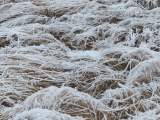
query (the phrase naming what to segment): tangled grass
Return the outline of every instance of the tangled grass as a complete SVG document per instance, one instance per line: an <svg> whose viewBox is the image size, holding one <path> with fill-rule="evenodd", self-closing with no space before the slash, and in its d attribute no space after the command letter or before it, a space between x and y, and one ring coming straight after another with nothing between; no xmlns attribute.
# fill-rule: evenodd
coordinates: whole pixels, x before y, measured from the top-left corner
<svg viewBox="0 0 160 120"><path fill-rule="evenodd" d="M0 11L0 102L0 119L5 120L21 120L25 119L32 120L37 120L41 119L50 120L110 120L122 119L145 120L143 119L155 120L160 118L160 84L160 63L159 59L160 44L159 39L160 35L159 12L160 0L80 0L79 1L73 0L52 0L42 1L44 0L24 1L17 0L11 1L8 0L1 2Z"/></svg>

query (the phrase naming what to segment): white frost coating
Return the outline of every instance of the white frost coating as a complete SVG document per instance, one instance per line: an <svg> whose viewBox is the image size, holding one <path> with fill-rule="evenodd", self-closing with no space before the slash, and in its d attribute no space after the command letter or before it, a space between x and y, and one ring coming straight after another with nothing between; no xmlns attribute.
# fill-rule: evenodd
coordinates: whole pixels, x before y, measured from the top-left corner
<svg viewBox="0 0 160 120"><path fill-rule="evenodd" d="M156 110L158 109L153 109L155 110L150 110L143 113L141 112L137 113L137 116L133 117L132 120L144 120L144 119L148 120L152 120L159 119L160 117L159 111Z"/></svg>
<svg viewBox="0 0 160 120"><path fill-rule="evenodd" d="M70 56L72 58L87 58L88 57L94 60L100 60L101 58L101 51L70 51L69 53L68 51L68 56Z"/></svg>
<svg viewBox="0 0 160 120"><path fill-rule="evenodd" d="M83 118L77 117L72 117L68 115L60 113L54 110L51 111L51 110L37 108L27 111L25 111L16 115L13 120L19 120L26 119L41 120L54 120L52 119L57 120L84 120Z"/></svg>

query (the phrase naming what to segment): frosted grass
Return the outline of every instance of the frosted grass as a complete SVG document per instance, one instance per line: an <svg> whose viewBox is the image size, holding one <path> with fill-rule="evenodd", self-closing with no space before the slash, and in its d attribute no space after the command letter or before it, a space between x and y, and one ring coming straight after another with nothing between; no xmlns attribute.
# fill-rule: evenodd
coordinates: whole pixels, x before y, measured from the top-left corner
<svg viewBox="0 0 160 120"><path fill-rule="evenodd" d="M159 68L160 50L160 44L159 40L160 34L159 30L160 26L159 21L159 8L160 4L159 0L84 0L65 0L67 1L59 0L28 0L24 1L16 0L2 0L0 7L0 97L0 119L7 120L21 120L25 119L36 120L53 120L82 120L86 119L93 120L103 120L126 119L130 120L159 119L160 113L160 88L159 84L160 80Z"/></svg>

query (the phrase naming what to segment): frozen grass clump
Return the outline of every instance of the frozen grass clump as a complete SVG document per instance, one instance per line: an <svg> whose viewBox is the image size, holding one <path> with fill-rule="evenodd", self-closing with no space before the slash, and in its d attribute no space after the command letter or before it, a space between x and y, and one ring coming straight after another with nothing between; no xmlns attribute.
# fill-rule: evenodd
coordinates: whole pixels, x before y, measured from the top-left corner
<svg viewBox="0 0 160 120"><path fill-rule="evenodd" d="M41 119L54 120L52 119L57 120L84 120L83 118L79 117L72 117L68 115L60 113L54 110L51 111L51 110L36 108L34 109L32 109L28 111L25 111L16 115L13 119L16 120L24 119L37 120Z"/></svg>
<svg viewBox="0 0 160 120"><path fill-rule="evenodd" d="M159 107L159 86L156 81L155 81L148 84L144 84L137 87L136 87L132 85L123 85L120 83L118 83L119 88L112 90L113 89L107 90L106 90L101 100L104 104L112 109L113 113L113 115L115 114L121 116L121 119L126 119L130 117L133 118L137 118L137 117L139 113L142 115L150 111L151 113L155 111L155 110L158 112L156 112L158 115ZM119 118L118 116L117 118Z"/></svg>
<svg viewBox="0 0 160 120"><path fill-rule="evenodd" d="M105 108L102 103L98 102L98 101L87 94L78 92L74 89L72 89L68 87L57 88L55 87L50 87L46 89L44 89L32 95L25 100L21 105L13 107L13 108L6 109L3 113L4 117L2 115L2 118L6 119L10 119L11 117L15 117L16 114L25 110L26 111L28 111L20 114L29 113L29 110L31 110L33 111L38 108L43 110L47 109L51 111L54 110L58 111L62 113L70 114L72 116L80 116L87 119L102 119L106 116L103 111L104 107ZM14 110L14 112L11 111Z"/></svg>
<svg viewBox="0 0 160 120"><path fill-rule="evenodd" d="M150 10L150 9L154 9L155 7L159 7L160 5L160 1L158 0L136 0L136 2L140 3L143 7Z"/></svg>
<svg viewBox="0 0 160 120"><path fill-rule="evenodd" d="M154 120L159 118L160 88L159 84L160 80L159 68L160 44L159 40L160 36L159 11L159 0L81 0L26 0L4 0L0 2L0 86L0 119L6 120L11 119L19 120L22 119L56 119L83 120L81 119L94 120L136 119L146 119L152 116Z"/></svg>
<svg viewBox="0 0 160 120"><path fill-rule="evenodd" d="M128 76L126 84L141 84L146 83L146 84L151 82L153 80L160 77L159 72L159 64L160 66L159 60L155 59L149 59L151 60L147 60L138 64L136 67L131 70Z"/></svg>

